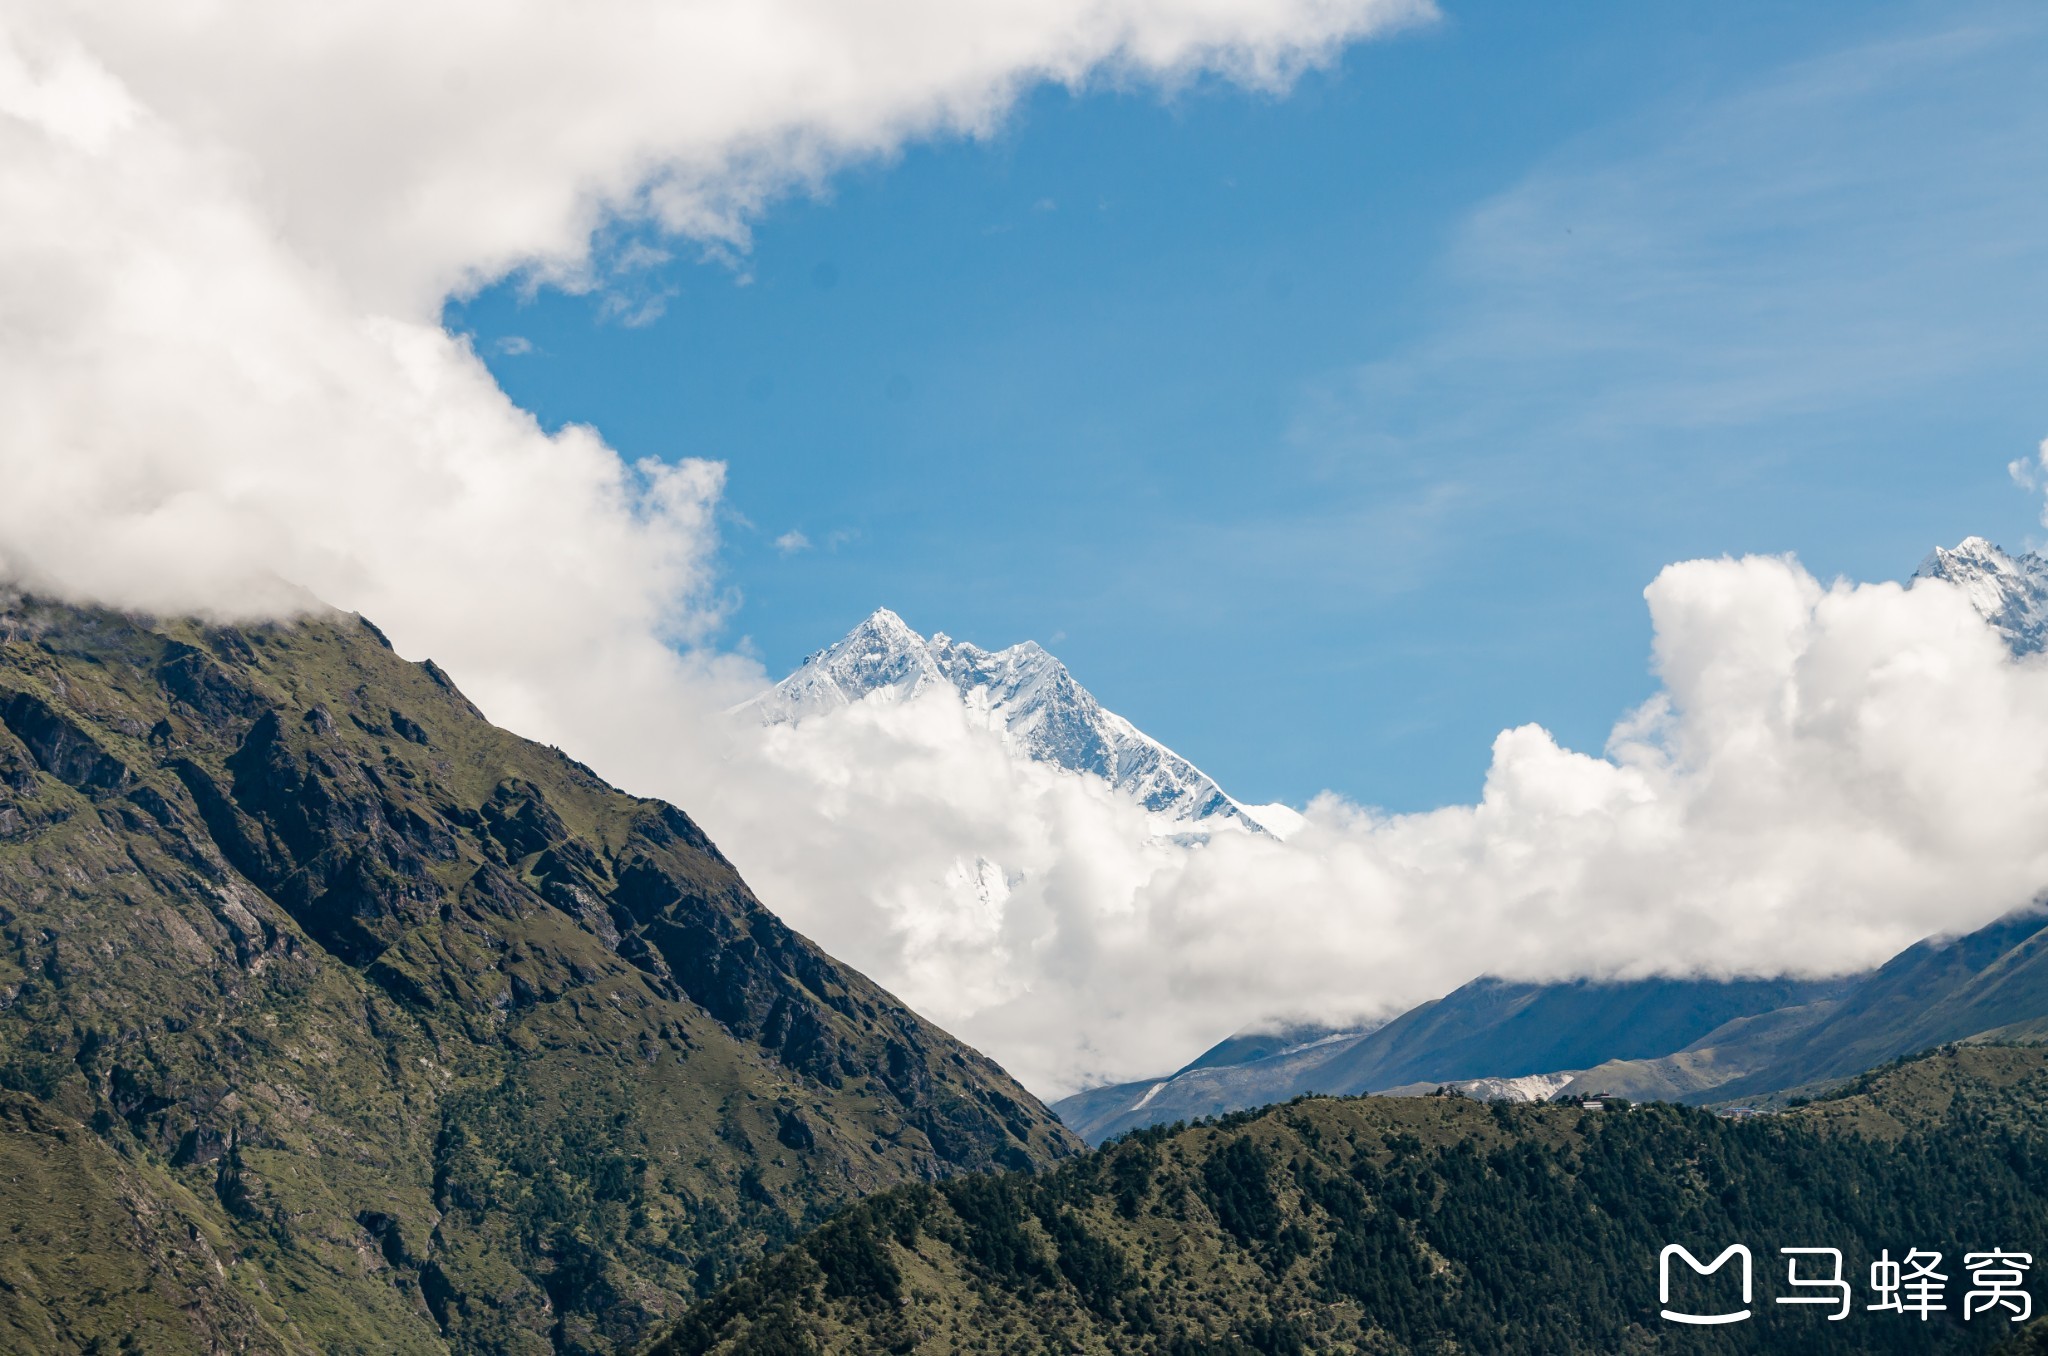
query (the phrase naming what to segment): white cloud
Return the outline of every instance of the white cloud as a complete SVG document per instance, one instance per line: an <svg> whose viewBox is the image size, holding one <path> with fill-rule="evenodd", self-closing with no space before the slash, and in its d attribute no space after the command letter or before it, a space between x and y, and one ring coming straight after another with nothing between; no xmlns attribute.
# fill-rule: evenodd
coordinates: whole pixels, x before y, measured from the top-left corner
<svg viewBox="0 0 2048 1356"><path fill-rule="evenodd" d="M706 825L789 919L1050 1094L1093 1080L1158 1074L1243 1022L1280 1017L1346 1018L1395 1011L1488 972L1536 980L1579 975L1831 973L1873 965L1925 934L1975 928L2048 885L2048 662L2014 661L1960 594L1945 584L1823 586L1788 559L1752 558L1672 565L1648 588L1662 692L1618 724L1604 755L1572 752L1535 725L1500 733L1480 801L1418 815L1384 816L1324 795L1289 841L1226 833L1193 850L1151 837L1139 813L1098 783L1015 762L944 693L908 704L870 702L802 724L736 734L739 751L701 808Z"/></svg>
<svg viewBox="0 0 2048 1356"><path fill-rule="evenodd" d="M775 538L773 544L781 554L790 555L810 549L812 544L808 537L800 530L792 529Z"/></svg>
<svg viewBox="0 0 2048 1356"><path fill-rule="evenodd" d="M915 0L632 0L571 10L533 0L381 0L331 7L12 0L0 5L0 383L0 570L45 591L161 610L277 611L310 594L376 616L402 648L447 662L500 720L555 738L604 674L669 676L688 668L666 645L705 637L720 611L708 569L722 468L708 461L628 466L587 427L547 434L499 390L473 351L437 323L446 296L511 272L607 291L606 314L643 324L668 300L648 269L662 257L635 221L734 250L762 202L853 157L887 154L913 136L988 129L1023 88L1039 80L1183 80L1205 70L1271 85L1357 36L1428 16L1427 0L996 0L964 5ZM594 232L623 246L593 258Z"/></svg>
<svg viewBox="0 0 2048 1356"><path fill-rule="evenodd" d="M516 269L575 285L611 286L641 258L591 259L592 230L621 212L734 249L769 195L922 134L983 130L1033 80L1178 79L1205 68L1268 84L1351 36L1426 14L1414 0L1013 0L985 3L626 0L572 11L533 2L277 6L11 2L0 25L0 569L47 591L161 610L282 611L312 594L375 616L409 654L434 654L506 725L571 747L636 789L669 795L701 816L773 906L1052 1093L1086 1076L1153 1072L1244 1019L1290 1012L1332 1015L1427 997L1484 969L1527 975L1861 965L1925 931L1981 922L2042 883L2048 679L2012 661L1947 589L1825 588L1781 560L1674 566L1650 590L1666 696L1621 725L1605 758L1566 751L1533 726L1501 734L1480 802L1388 818L1324 797L1289 843L1232 835L1193 850L1159 842L1102 786L1017 763L943 701L858 709L796 730L730 730L709 717L760 676L741 660L671 645L708 637L722 598L710 564L722 468L708 461L628 466L589 428L544 432L436 320L445 296Z"/></svg>
<svg viewBox="0 0 2048 1356"><path fill-rule="evenodd" d="M2048 472L2048 439L2044 439L2038 446L2034 457L2016 459L2008 464L2008 472L2015 484L2030 492L2042 489L2044 472ZM2043 523L2048 526L2048 509L2044 509Z"/></svg>
<svg viewBox="0 0 2048 1356"><path fill-rule="evenodd" d="M1430 15L1426 0L982 0L966 5L917 0L704 0L686 5L634 0L572 11L538 0L368 0L319 13L256 2L197 5L13 0L14 42L72 54L170 126L235 158L247 196L295 249L332 272L350 296L377 310L423 315L449 291L531 265L574 276L584 268L591 232L613 212L647 216L683 234L744 242L749 214L783 186L820 175L848 157L887 153L915 135L988 130L1024 86L1043 80L1077 83L1099 77L1176 80L1209 69L1251 84L1275 85L1351 38Z"/></svg>

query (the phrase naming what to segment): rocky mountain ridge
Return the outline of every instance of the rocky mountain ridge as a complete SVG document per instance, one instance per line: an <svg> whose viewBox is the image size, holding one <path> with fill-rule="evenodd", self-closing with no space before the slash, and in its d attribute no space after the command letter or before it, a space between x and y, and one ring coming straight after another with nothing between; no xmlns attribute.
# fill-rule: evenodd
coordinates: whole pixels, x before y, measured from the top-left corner
<svg viewBox="0 0 2048 1356"><path fill-rule="evenodd" d="M1174 831L1231 828L1285 834L1299 819L1286 806L1246 806L1231 798L1202 770L1099 703L1058 659L1030 640L993 652L937 632L927 639L887 608L880 608L832 645L809 656L794 672L746 707L765 721L792 721L875 697L904 701L936 689L955 692L971 712L1023 756L1074 772L1099 776L1127 794Z"/></svg>
<svg viewBox="0 0 2048 1356"><path fill-rule="evenodd" d="M1029 1092L776 920L681 809L614 791L580 763L492 727L437 666L402 660L367 621L335 613L247 627L142 617L0 596L0 1121L0 1349L476 1353L624 1353L699 1291L858 1194L966 1170L1046 1166L1079 1147Z"/></svg>

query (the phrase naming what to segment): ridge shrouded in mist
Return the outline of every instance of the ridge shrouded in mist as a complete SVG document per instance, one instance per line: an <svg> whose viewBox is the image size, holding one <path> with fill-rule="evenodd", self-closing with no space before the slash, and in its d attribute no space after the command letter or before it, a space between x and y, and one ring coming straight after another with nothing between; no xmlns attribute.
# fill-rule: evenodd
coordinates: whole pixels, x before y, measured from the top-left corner
<svg viewBox="0 0 2048 1356"><path fill-rule="evenodd" d="M1177 829L1230 827L1283 834L1300 821L1285 805L1246 807L1228 796L1211 777L1116 713L1106 710L1058 659L1030 640L992 652L939 632L926 639L888 608L881 608L832 645L807 657L798 669L749 706L769 721L794 721L885 693L888 700L909 700L936 689L954 690L977 718L1024 756L1075 772L1099 776Z"/></svg>

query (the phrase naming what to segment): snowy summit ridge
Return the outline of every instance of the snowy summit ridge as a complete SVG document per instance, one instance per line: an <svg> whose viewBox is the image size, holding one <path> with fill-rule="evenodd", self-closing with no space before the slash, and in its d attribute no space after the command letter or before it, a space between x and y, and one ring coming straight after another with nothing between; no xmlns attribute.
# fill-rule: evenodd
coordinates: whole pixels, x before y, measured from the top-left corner
<svg viewBox="0 0 2048 1356"><path fill-rule="evenodd" d="M880 608L834 644L809 656L798 669L753 703L766 721L782 722L849 705L885 691L903 700L935 688L950 688L1018 753L1074 772L1098 775L1177 828L1201 830L1225 824L1261 832L1287 833L1299 818L1284 806L1246 807L1235 801L1197 767L1098 702L1057 658L1030 640L993 652L937 632L927 640L888 608Z"/></svg>
<svg viewBox="0 0 2048 1356"><path fill-rule="evenodd" d="M1969 536L1952 548L1935 548L1915 572L1915 578L1938 578L1959 587L1979 613L1999 631L2014 654L2026 656L2048 650L2048 559L2035 552L2014 557L1982 536Z"/></svg>

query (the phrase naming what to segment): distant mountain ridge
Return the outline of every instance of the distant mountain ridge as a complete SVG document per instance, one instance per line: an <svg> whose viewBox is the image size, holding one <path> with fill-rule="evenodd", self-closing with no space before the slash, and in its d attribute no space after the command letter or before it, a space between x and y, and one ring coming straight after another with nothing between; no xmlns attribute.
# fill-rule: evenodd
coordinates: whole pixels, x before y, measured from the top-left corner
<svg viewBox="0 0 2048 1356"><path fill-rule="evenodd" d="M747 706L767 721L797 721L813 713L842 708L884 692L904 700L934 689L951 689L1017 752L1072 772L1098 775L1174 826L1206 829L1225 824L1252 831L1285 834L1300 818L1285 806L1247 806L1230 797L1202 770L1100 703L1057 658L1030 640L992 652L939 632L926 639L887 608L878 609L837 642L809 656L793 673Z"/></svg>
<svg viewBox="0 0 2048 1356"><path fill-rule="evenodd" d="M1583 1070L1563 1089L1567 1092L1607 1091L1625 1096L1721 1102L1763 1098L1852 1076L1887 1060L1957 1041L2038 1041L2048 1034L2048 911L2028 906L1964 936L1930 938L1915 944L1847 988L1839 997L1732 1022L1673 1053L1654 1060L1618 1060Z"/></svg>
<svg viewBox="0 0 2048 1356"><path fill-rule="evenodd" d="M1890 1059L1961 1040L2048 1041L2048 911L2029 906L1964 936L1928 938L1864 975L1822 981L1658 979L1612 983L1517 984L1484 977L1366 1033L1337 1032L1268 1049L1243 1036L1225 1042L1167 1078L1090 1089L1054 1104L1054 1111L1091 1145L1131 1130L1280 1102L1305 1094L1407 1093L1450 1083L1478 1095L1527 1100L1582 1093L1699 1102L1761 1099L1853 1076Z"/></svg>
<svg viewBox="0 0 2048 1356"><path fill-rule="evenodd" d="M1437 1084L1471 1085L1480 1095L1533 1096L1604 1091L1635 1097L1699 1100L1757 1096L1853 1074L1898 1055L1995 1031L2030 1039L2048 1036L2048 915L2023 909L1965 937L1926 939L1867 975L1832 982L1652 980L1629 983L1512 984L1484 977L1372 1030L1295 1027L1274 1037L1241 1032L1167 1077L1089 1089L1054 1104L1056 1112L1090 1143L1140 1127L1235 1111L1306 1094L1402 1090ZM2018 657L2048 650L2048 555L2009 553L1982 536L1932 551L1912 576L1955 585Z"/></svg>
<svg viewBox="0 0 2048 1356"><path fill-rule="evenodd" d="M1649 1057L1681 1049L1738 1019L1830 999L1846 989L1846 981L1651 979L1615 982L1515 983L1485 976L1372 1030L1316 1032L1297 1028L1290 1043L1268 1052L1243 1036L1233 1037L1169 1077L1090 1090L1054 1103L1054 1111L1090 1143L1143 1126L1215 1115L1312 1093L1342 1095L1405 1090L1471 1080L1509 1080L1577 1071L1612 1060ZM1544 1089L1545 1096L1568 1084L1561 1076Z"/></svg>

